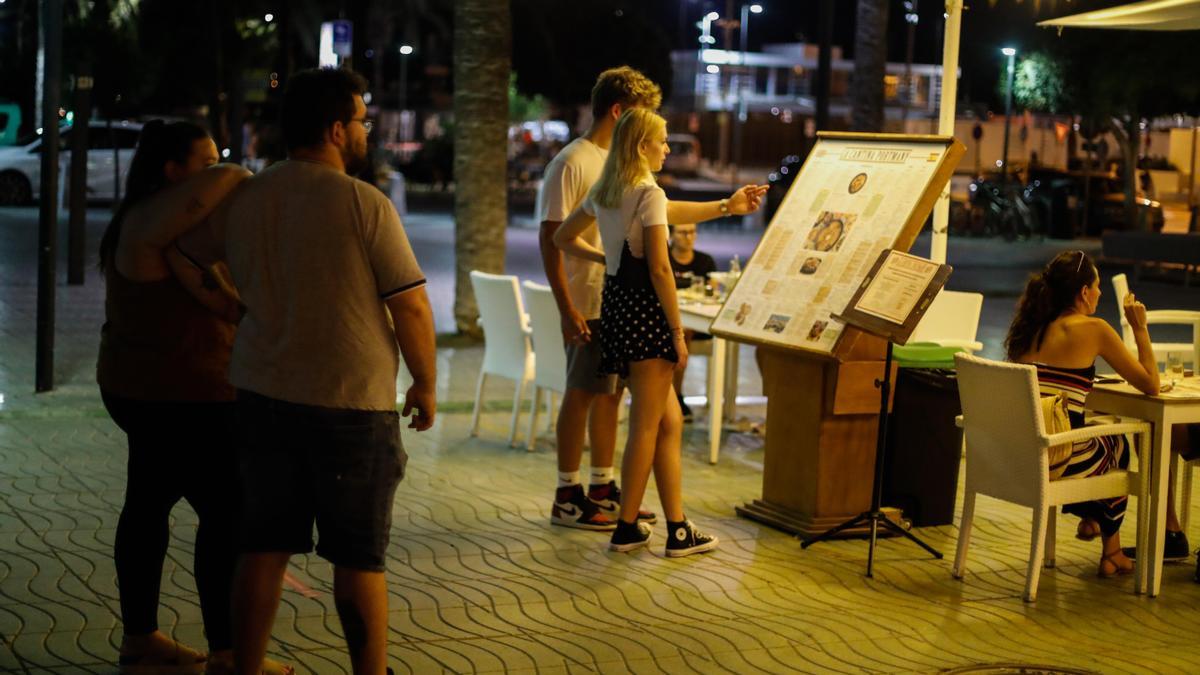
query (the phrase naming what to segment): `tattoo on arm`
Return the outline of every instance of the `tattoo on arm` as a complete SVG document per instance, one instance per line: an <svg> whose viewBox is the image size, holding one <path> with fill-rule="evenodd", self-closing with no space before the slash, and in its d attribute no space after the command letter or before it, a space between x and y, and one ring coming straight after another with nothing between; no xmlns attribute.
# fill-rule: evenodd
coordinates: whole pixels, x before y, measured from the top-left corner
<svg viewBox="0 0 1200 675"><path fill-rule="evenodd" d="M190 201L185 211L190 215L195 214L203 210L205 207L204 203L197 197L193 197Z"/></svg>

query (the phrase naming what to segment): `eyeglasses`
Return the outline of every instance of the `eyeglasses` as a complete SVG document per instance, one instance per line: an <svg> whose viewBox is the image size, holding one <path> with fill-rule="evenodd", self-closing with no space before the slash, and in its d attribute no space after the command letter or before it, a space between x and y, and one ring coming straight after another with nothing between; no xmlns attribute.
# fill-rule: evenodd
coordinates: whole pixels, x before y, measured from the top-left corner
<svg viewBox="0 0 1200 675"><path fill-rule="evenodd" d="M1077 265L1076 274L1080 271L1085 257L1085 253L1082 250L1078 251L1079 255L1079 260Z"/></svg>
<svg viewBox="0 0 1200 675"><path fill-rule="evenodd" d="M356 122L360 123L363 127L366 133L370 134L374 126L374 121L364 117L365 118L354 118L349 121L352 122Z"/></svg>

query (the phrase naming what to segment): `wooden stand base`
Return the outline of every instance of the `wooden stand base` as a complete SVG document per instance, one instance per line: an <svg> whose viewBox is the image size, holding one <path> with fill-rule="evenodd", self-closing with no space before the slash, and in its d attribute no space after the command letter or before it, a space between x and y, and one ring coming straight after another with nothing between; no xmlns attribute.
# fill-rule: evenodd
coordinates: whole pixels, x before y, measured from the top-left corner
<svg viewBox="0 0 1200 675"><path fill-rule="evenodd" d="M777 506L761 500L756 500L734 508L739 516L765 524L785 532L805 538L811 537L826 531L856 515L815 517L809 514ZM838 536L845 538L869 536L869 527L863 526L846 530ZM902 526L901 510L893 508L882 508L888 519ZM885 530L881 530L880 536L892 536Z"/></svg>
<svg viewBox="0 0 1200 675"><path fill-rule="evenodd" d="M815 358L807 354L760 348L759 355L768 401L762 496L736 509L740 515L804 537L816 535L857 516L870 506L880 399L874 381L883 376L885 341L862 335L843 359ZM866 534L865 529L848 531L847 536Z"/></svg>

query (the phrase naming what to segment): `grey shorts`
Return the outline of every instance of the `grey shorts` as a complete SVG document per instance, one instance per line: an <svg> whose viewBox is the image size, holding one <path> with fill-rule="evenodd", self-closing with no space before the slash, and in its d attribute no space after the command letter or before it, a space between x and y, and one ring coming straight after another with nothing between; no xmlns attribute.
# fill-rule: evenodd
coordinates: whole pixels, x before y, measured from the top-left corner
<svg viewBox="0 0 1200 675"><path fill-rule="evenodd" d="M598 375L601 356L601 343L600 339L601 325L600 319L587 321L592 336L588 343L570 343L565 346L567 363L567 371L566 386L596 394L614 394L618 389L618 377L614 375Z"/></svg>

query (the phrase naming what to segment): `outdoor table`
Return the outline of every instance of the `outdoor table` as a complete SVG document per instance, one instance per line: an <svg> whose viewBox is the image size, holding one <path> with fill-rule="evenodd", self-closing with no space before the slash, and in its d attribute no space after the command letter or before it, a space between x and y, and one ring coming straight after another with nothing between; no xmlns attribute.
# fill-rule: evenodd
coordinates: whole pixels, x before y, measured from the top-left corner
<svg viewBox="0 0 1200 675"><path fill-rule="evenodd" d="M706 398L708 406L710 463L717 463L721 439L723 421L733 419L735 414L738 374L738 343L713 335L712 349L707 376ZM721 308L721 304L716 302L697 301L686 294L679 294L679 306L682 326L687 329L703 333L709 333L713 322Z"/></svg>
<svg viewBox="0 0 1200 675"><path fill-rule="evenodd" d="M1150 478L1149 521L1138 519L1147 524L1147 556L1145 551L1138 551L1138 591L1157 597L1161 585L1166 516L1166 504L1170 455L1171 427L1176 424L1200 422L1200 378L1192 376L1178 381L1171 391L1152 396L1144 394L1124 382L1095 384L1086 401L1087 409L1148 421L1153 425L1152 447L1148 457L1140 457L1144 475ZM1139 503L1139 515L1144 512L1144 506Z"/></svg>

